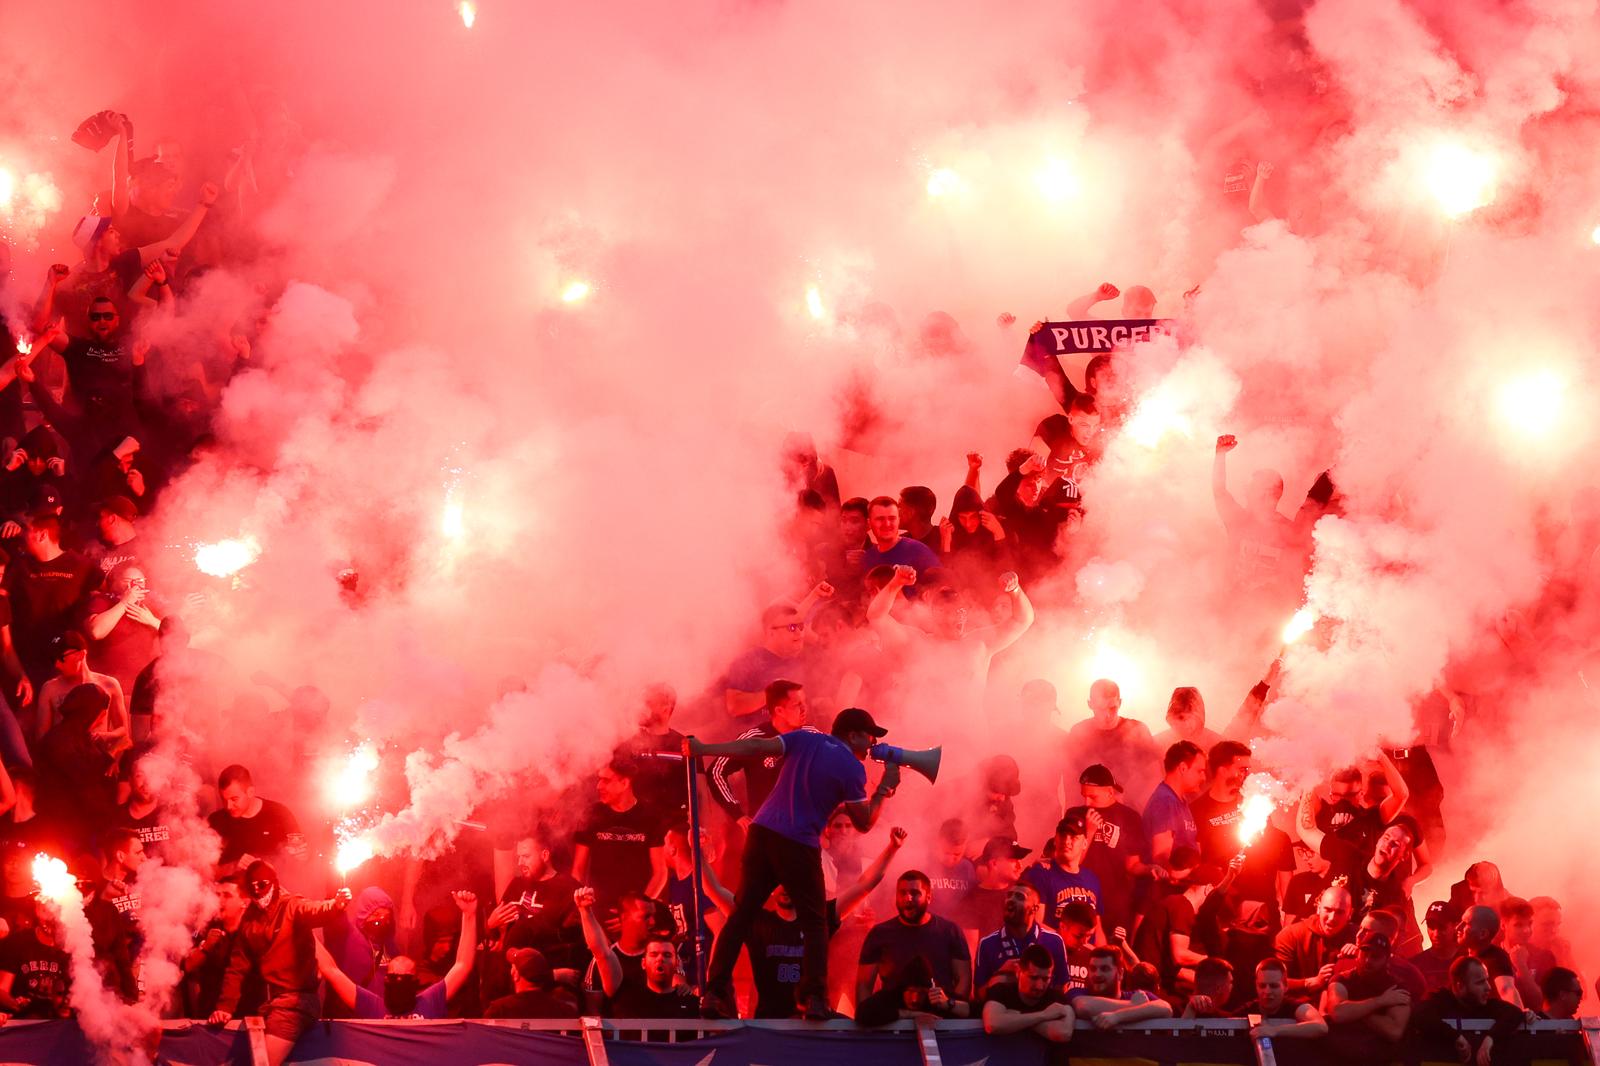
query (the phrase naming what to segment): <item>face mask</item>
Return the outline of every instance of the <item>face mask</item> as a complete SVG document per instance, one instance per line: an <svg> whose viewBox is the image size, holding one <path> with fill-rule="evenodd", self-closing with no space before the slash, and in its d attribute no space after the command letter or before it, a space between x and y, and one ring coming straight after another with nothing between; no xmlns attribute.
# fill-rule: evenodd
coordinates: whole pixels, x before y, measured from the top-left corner
<svg viewBox="0 0 1600 1066"><path fill-rule="evenodd" d="M368 939L375 942L385 942L393 936L395 929L395 923L392 917L373 920L369 918L364 927Z"/></svg>
<svg viewBox="0 0 1600 1066"><path fill-rule="evenodd" d="M418 978L413 973L397 974L391 973L385 975L384 986L384 1000L386 1012L397 1017L407 1016L415 1012L419 986Z"/></svg>
<svg viewBox="0 0 1600 1066"><path fill-rule="evenodd" d="M275 880L258 880L249 885L253 902L263 910L268 909L272 904L275 898L278 886Z"/></svg>

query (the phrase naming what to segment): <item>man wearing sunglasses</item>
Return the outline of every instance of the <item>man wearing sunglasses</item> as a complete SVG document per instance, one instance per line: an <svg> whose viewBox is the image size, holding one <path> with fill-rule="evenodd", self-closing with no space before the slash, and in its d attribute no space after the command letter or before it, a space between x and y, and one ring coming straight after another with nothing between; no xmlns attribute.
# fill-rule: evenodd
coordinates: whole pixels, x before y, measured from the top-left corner
<svg viewBox="0 0 1600 1066"><path fill-rule="evenodd" d="M233 946L217 1007L208 1019L213 1026L226 1023L234 1014L248 976L255 973L266 986L266 1001L262 1010L268 1060L271 1066L282 1064L299 1037L319 1018L318 969L313 928L331 922L351 902L351 890L342 887L329 901L313 902L282 890L274 867L258 858L245 871L246 888L251 901Z"/></svg>
<svg viewBox="0 0 1600 1066"><path fill-rule="evenodd" d="M97 453L114 439L141 431L134 410L134 379L150 345L130 338L119 305L104 294L89 301L84 320L75 331L53 330L41 337L37 348L50 347L59 351L66 368L71 396L68 407L76 406L76 413L41 400L41 404L63 432L94 427L93 440L73 440L83 459Z"/></svg>
<svg viewBox="0 0 1600 1066"><path fill-rule="evenodd" d="M751 716L766 707L766 687L781 679L805 683L807 667L805 656L806 627L804 610L792 604L780 602L767 607L761 615L761 643L742 654L729 666L724 678L725 705L729 714L737 718Z"/></svg>

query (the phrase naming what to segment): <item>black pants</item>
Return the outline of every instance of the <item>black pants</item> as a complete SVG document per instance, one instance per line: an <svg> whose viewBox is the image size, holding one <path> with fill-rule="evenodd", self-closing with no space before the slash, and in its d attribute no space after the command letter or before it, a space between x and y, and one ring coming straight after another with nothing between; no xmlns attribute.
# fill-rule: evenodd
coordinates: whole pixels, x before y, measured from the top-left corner
<svg viewBox="0 0 1600 1066"><path fill-rule="evenodd" d="M730 993L732 972L754 922L775 889L781 886L788 891L797 914L804 945L801 978L797 991L800 1003L826 994L827 949L826 899L820 848L805 845L757 824L752 824L745 842L740 883L733 912L715 940L707 975L708 990L725 995Z"/></svg>

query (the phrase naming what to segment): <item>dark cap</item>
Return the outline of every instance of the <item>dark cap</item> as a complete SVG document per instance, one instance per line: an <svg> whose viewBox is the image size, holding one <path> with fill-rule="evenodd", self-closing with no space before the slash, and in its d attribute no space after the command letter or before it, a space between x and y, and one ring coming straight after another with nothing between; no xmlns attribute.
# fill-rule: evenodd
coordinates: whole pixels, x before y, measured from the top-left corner
<svg viewBox="0 0 1600 1066"><path fill-rule="evenodd" d="M537 949L530 947L521 947L508 950L505 956L507 961L524 981L534 985L550 985L553 980L552 968L545 956Z"/></svg>
<svg viewBox="0 0 1600 1066"><path fill-rule="evenodd" d="M79 650L88 651L88 642L81 632L74 630L69 630L52 639L49 646L51 651L53 661L59 661L69 650Z"/></svg>
<svg viewBox="0 0 1600 1066"><path fill-rule="evenodd" d="M1424 923L1426 925L1444 924L1449 923L1454 919L1450 906L1446 901L1439 900L1430 903L1426 909Z"/></svg>
<svg viewBox="0 0 1600 1066"><path fill-rule="evenodd" d="M1084 769L1079 778L1080 785L1089 785L1099 787L1110 787L1119 792L1123 791L1122 787L1116 780L1111 770L1103 764L1092 764Z"/></svg>
<svg viewBox="0 0 1600 1066"><path fill-rule="evenodd" d="M1075 836L1087 835L1087 824L1081 808L1072 808L1058 822L1055 828L1055 835L1059 836L1064 834Z"/></svg>
<svg viewBox="0 0 1600 1066"><path fill-rule="evenodd" d="M835 718L831 728L831 733L834 737L841 738L852 732L863 732L877 738L887 735L887 730L877 725L871 715L864 709L851 707L841 710Z"/></svg>
<svg viewBox="0 0 1600 1066"><path fill-rule="evenodd" d="M131 499L122 495L114 495L101 501L98 508L99 514L112 514L129 521L135 520L138 515L137 507Z"/></svg>
<svg viewBox="0 0 1600 1066"><path fill-rule="evenodd" d="M1021 859L1032 853L1032 849L1021 845L1017 841L1004 837L991 837L985 844L979 859L979 863L987 863L999 857L1014 859Z"/></svg>
<svg viewBox="0 0 1600 1066"><path fill-rule="evenodd" d="M1392 950L1392 945L1389 936L1382 932L1374 929L1367 929L1357 934L1356 943L1358 950L1370 949L1379 951L1388 952Z"/></svg>

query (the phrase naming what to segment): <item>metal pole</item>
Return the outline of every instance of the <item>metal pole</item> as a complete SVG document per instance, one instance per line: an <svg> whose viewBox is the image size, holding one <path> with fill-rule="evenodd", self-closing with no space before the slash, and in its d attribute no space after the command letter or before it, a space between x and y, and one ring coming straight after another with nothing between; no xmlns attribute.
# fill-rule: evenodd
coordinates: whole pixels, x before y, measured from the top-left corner
<svg viewBox="0 0 1600 1066"><path fill-rule="evenodd" d="M264 1019L259 1016L247 1016L243 1021L242 1027L245 1031L250 1049L253 1066L268 1066L270 1060L267 1051L265 1038Z"/></svg>
<svg viewBox="0 0 1600 1066"><path fill-rule="evenodd" d="M582 1017L580 1021L582 1028L583 1040L589 1063L593 1066L608 1066L608 1054L605 1046L604 1031L601 1019L594 1017Z"/></svg>
<svg viewBox="0 0 1600 1066"><path fill-rule="evenodd" d="M1600 1017L1583 1017L1578 1019L1581 1027L1581 1034L1586 1050L1590 1057L1591 1062L1600 1066Z"/></svg>
<svg viewBox="0 0 1600 1066"><path fill-rule="evenodd" d="M1270 1037L1264 1037L1252 1040L1258 1066L1276 1066L1275 1055ZM1252 1014L1247 1016L1248 1027L1253 1028L1260 1025L1262 1021L1262 1015Z"/></svg>
<svg viewBox="0 0 1600 1066"><path fill-rule="evenodd" d="M686 739L685 761L688 792L689 840L692 855L693 879L690 896L691 926L696 952L696 988L705 994L711 944L705 943L703 914L699 905L703 881L703 863L700 837L701 825L697 778L697 757L689 752Z"/></svg>
<svg viewBox="0 0 1600 1066"><path fill-rule="evenodd" d="M918 1038L924 1066L943 1066L942 1058L934 1029L920 1018L916 1023L915 1033Z"/></svg>

